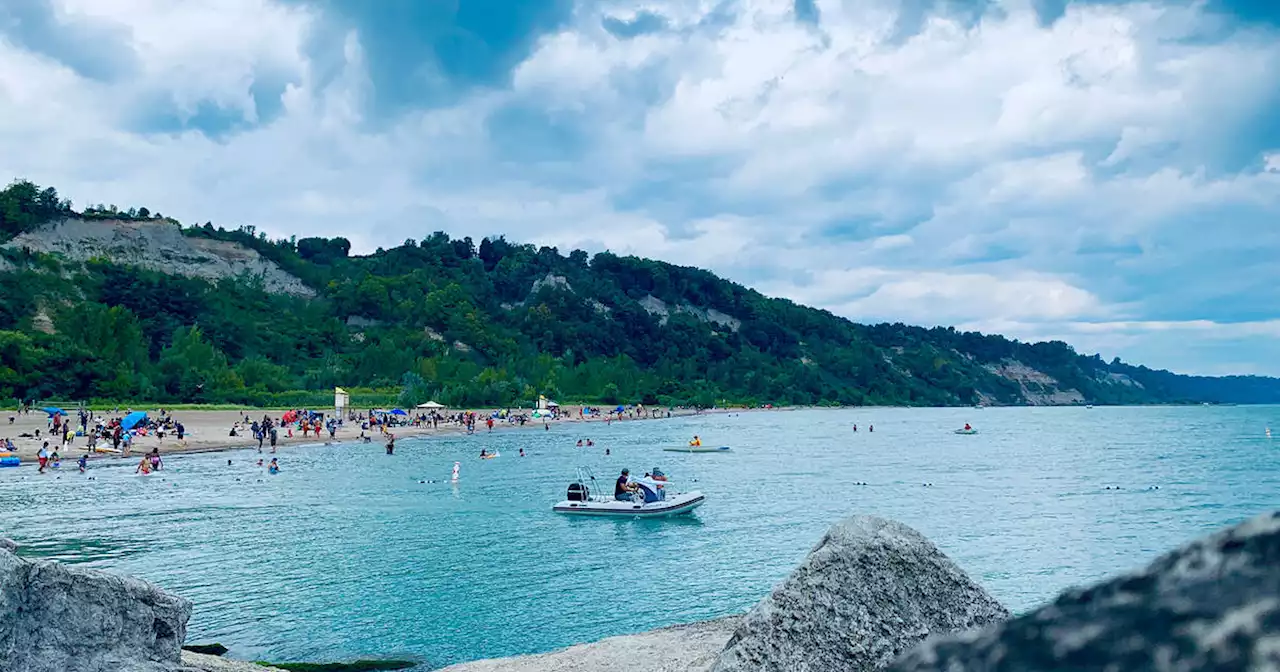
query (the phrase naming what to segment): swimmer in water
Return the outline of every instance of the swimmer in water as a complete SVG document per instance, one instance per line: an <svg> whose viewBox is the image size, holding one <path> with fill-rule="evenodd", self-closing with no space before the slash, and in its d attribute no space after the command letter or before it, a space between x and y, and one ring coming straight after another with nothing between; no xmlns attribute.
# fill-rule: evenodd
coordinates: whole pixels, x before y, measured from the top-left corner
<svg viewBox="0 0 1280 672"><path fill-rule="evenodd" d="M272 458L270 463L268 467L268 472L271 474L278 474L280 470L277 460L277 458Z"/></svg>
<svg viewBox="0 0 1280 672"><path fill-rule="evenodd" d="M579 439L576 444L577 447L581 447L584 445L582 439Z"/></svg>
<svg viewBox="0 0 1280 672"><path fill-rule="evenodd" d="M587 446L590 447L595 445L594 442L590 439L588 439L586 443Z"/></svg>
<svg viewBox="0 0 1280 672"><path fill-rule="evenodd" d="M611 453L609 448L606 448L605 456L606 455L610 455Z"/></svg>
<svg viewBox="0 0 1280 672"><path fill-rule="evenodd" d="M521 447L519 450L519 455L520 457L524 457L525 456L525 452L523 448Z"/></svg>
<svg viewBox="0 0 1280 672"><path fill-rule="evenodd" d="M80 473L85 473L87 468L87 455L79 457L78 464Z"/></svg>
<svg viewBox="0 0 1280 672"><path fill-rule="evenodd" d="M140 473L144 475L151 473L152 469L149 457L145 456L144 455L134 473Z"/></svg>

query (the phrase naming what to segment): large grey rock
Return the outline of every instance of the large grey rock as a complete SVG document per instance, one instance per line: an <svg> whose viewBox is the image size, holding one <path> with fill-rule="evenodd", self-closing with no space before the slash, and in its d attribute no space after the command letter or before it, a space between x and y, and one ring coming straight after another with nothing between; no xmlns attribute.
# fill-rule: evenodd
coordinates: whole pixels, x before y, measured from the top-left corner
<svg viewBox="0 0 1280 672"><path fill-rule="evenodd" d="M895 657L933 633L944 633L983 626L1009 617L1008 611L973 581L921 534L903 524L871 516L854 516L834 525L797 569L747 614L713 667L714 672L830 672L876 670L890 663Z"/></svg>
<svg viewBox="0 0 1280 672"><path fill-rule="evenodd" d="M7 672L170 672L180 667L180 649L191 612L190 602L137 579L45 561L29 561L0 550L0 670Z"/></svg>
<svg viewBox="0 0 1280 672"><path fill-rule="evenodd" d="M1165 555L1143 570L1112 579L1090 588L1069 590L1050 604L1018 618L980 631L933 639L908 652L890 668L896 672L944 671L949 672L1084 670L1174 672L1280 670L1280 511L1256 518Z"/></svg>
<svg viewBox="0 0 1280 672"><path fill-rule="evenodd" d="M0 550L12 552L16 552L17 548L17 544L13 540L6 538L0 538Z"/></svg>

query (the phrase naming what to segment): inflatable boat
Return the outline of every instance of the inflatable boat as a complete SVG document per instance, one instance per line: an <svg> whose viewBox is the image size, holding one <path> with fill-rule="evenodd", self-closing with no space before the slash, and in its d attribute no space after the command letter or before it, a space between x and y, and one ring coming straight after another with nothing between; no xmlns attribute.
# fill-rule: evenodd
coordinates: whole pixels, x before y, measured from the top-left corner
<svg viewBox="0 0 1280 672"><path fill-rule="evenodd" d="M673 490L669 481L656 481L649 479L631 479L638 487L637 491L631 494L631 499L624 501L596 493L604 491L589 468L579 468L577 480L569 484L565 500L553 505L553 512L571 515L646 518L660 518L688 514L704 503L705 497L699 490L680 494Z"/></svg>

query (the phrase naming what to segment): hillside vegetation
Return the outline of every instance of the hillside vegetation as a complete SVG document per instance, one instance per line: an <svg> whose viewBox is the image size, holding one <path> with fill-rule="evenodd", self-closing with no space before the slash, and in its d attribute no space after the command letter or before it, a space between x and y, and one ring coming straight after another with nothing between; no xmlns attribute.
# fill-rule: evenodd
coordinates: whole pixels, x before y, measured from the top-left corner
<svg viewBox="0 0 1280 672"><path fill-rule="evenodd" d="M1280 380L1265 378L1196 378L1080 355L1064 342L1025 344L999 336L898 324L860 325L827 312L768 297L703 270L632 257L513 244L499 237L475 242L438 232L368 256L351 256L349 242L340 238L269 240L250 226L230 231L208 224L186 227L143 209L94 206L78 212L54 190L19 180L0 195L0 398L277 404L326 403L334 386L393 390L402 405L434 399L454 407L529 404L540 394L559 399L604 403L899 404L905 405L1226 402L1280 402Z"/></svg>

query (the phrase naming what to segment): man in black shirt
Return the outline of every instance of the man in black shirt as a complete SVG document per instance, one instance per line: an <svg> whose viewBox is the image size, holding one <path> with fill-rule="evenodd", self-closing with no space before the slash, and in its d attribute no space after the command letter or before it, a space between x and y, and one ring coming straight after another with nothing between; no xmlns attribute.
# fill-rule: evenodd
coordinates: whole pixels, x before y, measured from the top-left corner
<svg viewBox="0 0 1280 672"><path fill-rule="evenodd" d="M629 470L624 468L617 480L615 486L615 499L619 501L632 501L632 494L639 487L634 484L629 484Z"/></svg>

